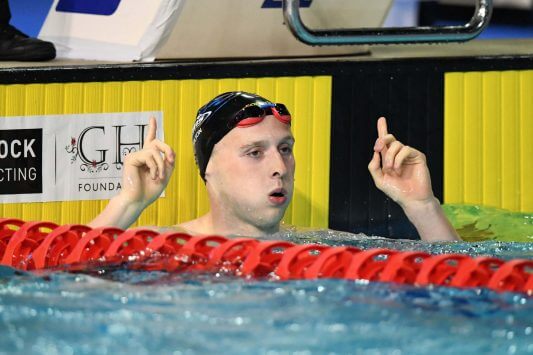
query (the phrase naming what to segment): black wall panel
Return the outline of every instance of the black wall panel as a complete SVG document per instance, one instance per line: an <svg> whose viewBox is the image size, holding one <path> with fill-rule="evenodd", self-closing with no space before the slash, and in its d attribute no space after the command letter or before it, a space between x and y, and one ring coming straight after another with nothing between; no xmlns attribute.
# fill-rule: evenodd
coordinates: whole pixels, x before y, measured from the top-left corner
<svg viewBox="0 0 533 355"><path fill-rule="evenodd" d="M426 153L432 178L434 192L438 199L442 200L443 158L443 73L437 70L428 70L420 71L415 68L400 69L392 67L382 68L378 71L361 71L334 76L333 81L332 134L330 189L330 228L396 238L418 238L417 232L407 219L400 207L375 187L367 168L372 155L374 143L377 136L376 122L378 117L383 116L387 117L390 132L399 140Z"/></svg>

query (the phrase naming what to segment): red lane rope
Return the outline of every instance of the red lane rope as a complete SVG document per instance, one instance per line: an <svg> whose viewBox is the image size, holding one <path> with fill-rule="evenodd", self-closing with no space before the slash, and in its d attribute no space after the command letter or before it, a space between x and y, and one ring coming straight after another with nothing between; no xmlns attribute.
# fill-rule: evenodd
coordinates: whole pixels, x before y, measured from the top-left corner
<svg viewBox="0 0 533 355"><path fill-rule="evenodd" d="M20 220L0 218L0 264L24 270L36 270L93 261L112 263L132 260L131 268L140 270L185 271L218 271L251 278L272 277L280 280L330 278L391 282L423 286L432 285L459 287L484 287L499 291L523 292L533 295L533 260L518 259L506 261L492 257L472 257L460 254L431 255L420 251L401 251L382 249L361 250L354 247L333 247L314 244L298 245L285 241L260 241L250 238L227 239L221 236L210 236L194 237L184 233L174 232L159 233L146 229L91 228L83 225L67 225L59 226L50 222L25 222ZM71 270L80 270L79 264Z"/></svg>

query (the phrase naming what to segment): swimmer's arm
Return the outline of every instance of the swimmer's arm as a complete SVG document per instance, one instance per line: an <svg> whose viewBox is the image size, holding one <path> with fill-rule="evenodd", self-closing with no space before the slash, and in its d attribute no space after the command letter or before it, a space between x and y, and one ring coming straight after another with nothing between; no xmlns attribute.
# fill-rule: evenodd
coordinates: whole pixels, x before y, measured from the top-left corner
<svg viewBox="0 0 533 355"><path fill-rule="evenodd" d="M368 166L370 172L377 187L401 206L409 219L417 229L422 240L429 241L454 241L461 240L453 227L448 220L439 202L433 195L430 176L425 157L423 153L398 141L393 135L388 133L386 118L381 117L377 122L378 138L375 143L373 157Z"/></svg>
<svg viewBox="0 0 533 355"><path fill-rule="evenodd" d="M87 225L92 228L103 227L115 227L125 229L132 225L138 218L144 209L141 203L133 203L124 199L122 195L119 194L111 199L103 211Z"/></svg>
<svg viewBox="0 0 533 355"><path fill-rule="evenodd" d="M454 228L449 221L442 208L437 198L433 197L427 201L408 204L402 207L408 218L417 230L422 240L431 242L440 241L461 241L461 239Z"/></svg>
<svg viewBox="0 0 533 355"><path fill-rule="evenodd" d="M167 185L174 169L175 153L168 145L156 139L157 121L152 117L149 121L148 133L142 150L128 154L124 160L122 179L122 189L119 194L111 199L105 209L93 220L88 225L92 227L116 227L125 229L135 222L144 209L159 197Z"/></svg>

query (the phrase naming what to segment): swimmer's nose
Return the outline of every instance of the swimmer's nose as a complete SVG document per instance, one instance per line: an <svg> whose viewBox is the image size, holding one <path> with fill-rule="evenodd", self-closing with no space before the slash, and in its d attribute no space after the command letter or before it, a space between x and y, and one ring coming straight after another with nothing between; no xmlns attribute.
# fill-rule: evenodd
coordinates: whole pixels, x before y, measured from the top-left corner
<svg viewBox="0 0 533 355"><path fill-rule="evenodd" d="M287 168L286 163L283 157L280 153L277 153L273 155L272 160L272 177L275 178L281 178L285 176L287 172Z"/></svg>

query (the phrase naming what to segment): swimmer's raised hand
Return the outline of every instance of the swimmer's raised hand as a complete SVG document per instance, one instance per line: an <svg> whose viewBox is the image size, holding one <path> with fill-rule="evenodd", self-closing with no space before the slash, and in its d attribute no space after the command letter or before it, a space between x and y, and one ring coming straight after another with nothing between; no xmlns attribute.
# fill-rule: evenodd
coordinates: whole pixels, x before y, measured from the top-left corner
<svg viewBox="0 0 533 355"><path fill-rule="evenodd" d="M121 196L127 201L131 203L139 203L145 208L159 196L167 185L174 168L175 154L171 147L156 138L157 124L155 118L151 117L149 121L149 125L143 148L142 150L128 154L124 159Z"/></svg>
<svg viewBox="0 0 533 355"><path fill-rule="evenodd" d="M411 203L422 202L433 199L433 195L429 172L427 167L425 155L419 151L396 140L394 136L388 132L386 118L380 117L377 123L378 137L375 143L373 157L368 166L370 172L377 187L395 201L404 207Z"/></svg>
<svg viewBox="0 0 533 355"><path fill-rule="evenodd" d="M368 168L377 187L395 201L400 204L407 216L415 226L423 240L432 241L452 241L460 239L444 214L439 202L434 196L432 189L430 176L425 157L423 153L396 140L394 136L388 132L386 118L380 117L377 123L378 137L375 143L373 157L369 164Z"/></svg>
<svg viewBox="0 0 533 355"><path fill-rule="evenodd" d="M122 188L119 194L112 199L101 214L87 225L93 227L112 226L122 228L127 228L134 222L145 208L158 198L167 185L174 169L175 153L169 146L156 138L157 121L152 117L149 121L149 126L144 145L142 150L128 154L124 159L122 181Z"/></svg>

